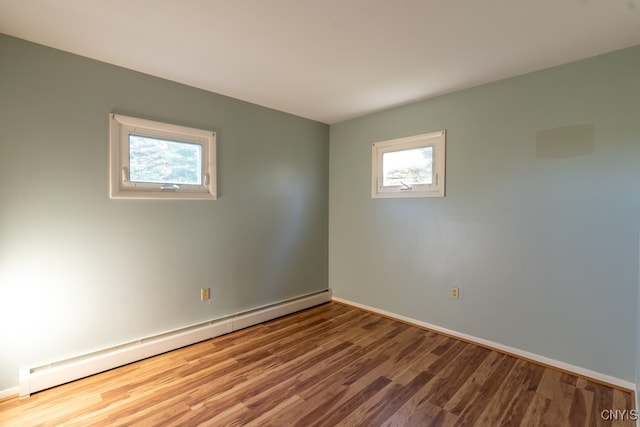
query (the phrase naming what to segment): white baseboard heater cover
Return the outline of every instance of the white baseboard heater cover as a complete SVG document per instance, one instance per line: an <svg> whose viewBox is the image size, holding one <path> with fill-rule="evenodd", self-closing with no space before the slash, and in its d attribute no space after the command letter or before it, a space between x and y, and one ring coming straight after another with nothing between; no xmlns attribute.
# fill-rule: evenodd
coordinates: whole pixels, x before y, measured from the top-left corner
<svg viewBox="0 0 640 427"><path fill-rule="evenodd" d="M331 301L333 291L327 290L221 318L141 339L109 348L67 359L41 365L36 367L19 369L19 394L22 399L33 393L134 362L251 326L308 308Z"/></svg>

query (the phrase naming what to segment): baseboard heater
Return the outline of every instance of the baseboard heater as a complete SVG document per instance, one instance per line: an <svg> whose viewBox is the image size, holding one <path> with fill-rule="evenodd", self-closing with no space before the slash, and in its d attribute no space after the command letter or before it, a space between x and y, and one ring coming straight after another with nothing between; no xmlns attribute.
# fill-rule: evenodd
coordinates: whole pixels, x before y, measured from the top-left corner
<svg viewBox="0 0 640 427"><path fill-rule="evenodd" d="M331 301L332 291L327 290L281 302L197 324L82 355L30 368L19 369L19 394L22 399L36 392L144 359L189 345L251 326L308 308Z"/></svg>

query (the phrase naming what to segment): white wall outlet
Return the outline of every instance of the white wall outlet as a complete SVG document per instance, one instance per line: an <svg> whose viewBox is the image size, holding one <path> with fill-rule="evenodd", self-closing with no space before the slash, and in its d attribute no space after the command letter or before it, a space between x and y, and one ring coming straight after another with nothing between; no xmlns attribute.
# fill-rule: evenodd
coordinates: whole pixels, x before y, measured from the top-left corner
<svg viewBox="0 0 640 427"><path fill-rule="evenodd" d="M201 301L209 300L210 298L210 288L201 288L201 292L200 295Z"/></svg>
<svg viewBox="0 0 640 427"><path fill-rule="evenodd" d="M450 298L453 299L458 300L459 298L459 288L457 287L452 287L450 291Z"/></svg>

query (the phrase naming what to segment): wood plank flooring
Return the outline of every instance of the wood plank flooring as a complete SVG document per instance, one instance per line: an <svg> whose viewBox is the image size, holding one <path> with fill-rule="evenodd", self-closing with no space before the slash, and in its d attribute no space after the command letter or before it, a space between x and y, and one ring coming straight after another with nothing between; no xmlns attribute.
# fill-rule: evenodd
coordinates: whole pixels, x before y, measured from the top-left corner
<svg viewBox="0 0 640 427"><path fill-rule="evenodd" d="M35 394L26 400L11 399L0 403L0 426L96 425L113 426L143 425L148 426L453 426L634 426L632 421L606 421L601 416L602 410L634 410L632 394L510 356L337 303L330 303Z"/></svg>

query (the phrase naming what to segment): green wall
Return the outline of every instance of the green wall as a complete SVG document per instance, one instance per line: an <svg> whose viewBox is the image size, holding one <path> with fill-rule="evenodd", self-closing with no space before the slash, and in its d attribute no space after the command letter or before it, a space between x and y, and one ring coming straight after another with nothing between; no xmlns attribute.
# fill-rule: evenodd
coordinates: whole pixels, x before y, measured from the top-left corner
<svg viewBox="0 0 640 427"><path fill-rule="evenodd" d="M636 381L636 336L639 251L640 189L640 46L606 55L470 89L348 121L331 127L330 145L329 284L335 296L462 332L630 381ZM442 129L447 129L446 198L370 199L371 143ZM449 299L449 287L460 286L460 300Z"/></svg>
<svg viewBox="0 0 640 427"><path fill-rule="evenodd" d="M18 368L78 354L327 288L329 126L233 99L0 35L0 326L0 391L18 385ZM112 112L217 131L218 150L218 201L164 201L110 200L108 194L108 114ZM213 300L205 303L199 300L200 287L211 287Z"/></svg>

